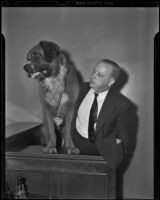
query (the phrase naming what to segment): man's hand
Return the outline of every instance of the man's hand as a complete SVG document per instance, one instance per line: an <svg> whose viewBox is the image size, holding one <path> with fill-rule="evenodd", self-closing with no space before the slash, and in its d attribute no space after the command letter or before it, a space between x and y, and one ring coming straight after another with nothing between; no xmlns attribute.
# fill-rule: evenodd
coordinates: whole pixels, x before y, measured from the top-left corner
<svg viewBox="0 0 160 200"><path fill-rule="evenodd" d="M122 142L121 139L116 139L116 143L118 144Z"/></svg>
<svg viewBox="0 0 160 200"><path fill-rule="evenodd" d="M59 117L54 117L53 120L54 120L56 125L59 126L63 123L63 119Z"/></svg>

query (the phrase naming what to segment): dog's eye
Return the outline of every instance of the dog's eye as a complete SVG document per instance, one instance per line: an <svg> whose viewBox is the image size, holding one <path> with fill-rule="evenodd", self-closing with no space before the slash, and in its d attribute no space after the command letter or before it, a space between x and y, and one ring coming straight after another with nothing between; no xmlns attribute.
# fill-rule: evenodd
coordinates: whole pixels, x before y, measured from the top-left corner
<svg viewBox="0 0 160 200"><path fill-rule="evenodd" d="M39 53L33 52L32 55L33 56L31 57L38 58L42 55Z"/></svg>

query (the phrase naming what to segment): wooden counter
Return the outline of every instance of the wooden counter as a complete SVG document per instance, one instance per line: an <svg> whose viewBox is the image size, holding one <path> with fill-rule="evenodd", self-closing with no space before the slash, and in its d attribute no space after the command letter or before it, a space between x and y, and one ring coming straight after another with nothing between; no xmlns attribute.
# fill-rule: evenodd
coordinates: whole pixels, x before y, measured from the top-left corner
<svg viewBox="0 0 160 200"><path fill-rule="evenodd" d="M15 134L6 138L6 181L13 192L16 185L16 180L17 176L21 176L26 178L26 185L27 185L29 194L28 195L29 198L44 198L73 199L77 198L106 199L115 199L116 194L116 173L110 169L106 163L101 156L81 155L53 154L50 155L42 153L42 147L39 143L38 139L39 132L41 125L36 125L33 127L22 131L21 133Z"/></svg>

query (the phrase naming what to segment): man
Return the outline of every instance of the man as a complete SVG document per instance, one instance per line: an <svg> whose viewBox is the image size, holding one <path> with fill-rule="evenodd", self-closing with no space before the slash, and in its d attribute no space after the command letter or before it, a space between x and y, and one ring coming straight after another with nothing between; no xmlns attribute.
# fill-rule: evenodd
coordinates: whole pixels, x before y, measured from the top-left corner
<svg viewBox="0 0 160 200"><path fill-rule="evenodd" d="M114 62L110 60L102 59L95 67L91 75L89 83L83 83L81 87L79 96L76 102L74 114L71 127L73 141L76 147L80 149L80 154L95 155L102 155L103 157L111 168L116 169L119 165L127 153L127 149L129 132L129 128L130 112L131 104L128 98L121 94L117 91L112 88L116 81L120 73L120 67Z"/></svg>

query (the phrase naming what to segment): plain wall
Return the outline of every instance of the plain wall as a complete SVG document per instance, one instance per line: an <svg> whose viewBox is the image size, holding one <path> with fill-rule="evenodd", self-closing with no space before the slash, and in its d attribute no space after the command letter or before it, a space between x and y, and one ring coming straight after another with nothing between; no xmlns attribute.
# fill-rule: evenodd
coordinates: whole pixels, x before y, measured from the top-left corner
<svg viewBox="0 0 160 200"><path fill-rule="evenodd" d="M159 31L158 22L158 8L69 8L58 7L42 8L17 8L9 7L7 8L2 8L2 31L6 40L6 124L12 123L18 121L37 122L42 121L41 107L38 95L38 86L36 81L27 78L22 66L26 63L26 55L29 49L42 40L47 40L55 42L70 53L73 62L82 75L84 82L88 80L92 68L96 62L102 58L108 58L117 62L120 66L126 70L129 75L129 79L127 83L123 88L121 92L134 102L138 108L139 125L138 128L136 148L131 162L124 175L124 197L133 198L153 198L153 89L154 45L153 41L155 34Z"/></svg>

